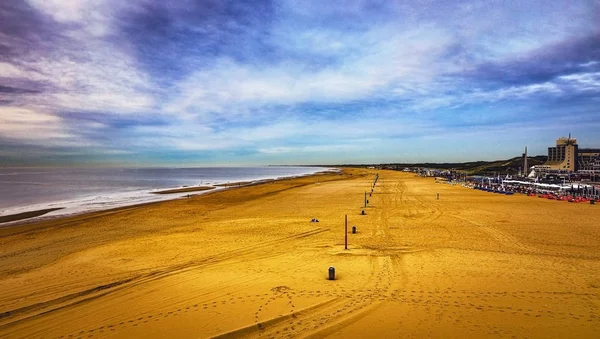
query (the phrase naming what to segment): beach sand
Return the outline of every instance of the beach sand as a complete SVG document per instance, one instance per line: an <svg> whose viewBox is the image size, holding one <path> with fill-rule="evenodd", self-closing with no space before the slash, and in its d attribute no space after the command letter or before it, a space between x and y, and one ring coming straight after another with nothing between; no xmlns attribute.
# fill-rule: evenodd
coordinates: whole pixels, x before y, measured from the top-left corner
<svg viewBox="0 0 600 339"><path fill-rule="evenodd" d="M206 194L183 199L4 228L0 228L0 338L119 338L154 337L201 338L223 335L229 337L318 337L347 338L370 337L596 337L600 330L600 206L560 202L517 195L506 196L438 183L432 178L420 178L411 173L379 171L379 180L367 208L363 208L364 191L370 191L376 170L353 169L340 174L328 174L272 182ZM347 213L349 230L356 225L358 234L348 234L349 249L344 251L344 217ZM335 267L337 280L327 280L329 265Z"/></svg>

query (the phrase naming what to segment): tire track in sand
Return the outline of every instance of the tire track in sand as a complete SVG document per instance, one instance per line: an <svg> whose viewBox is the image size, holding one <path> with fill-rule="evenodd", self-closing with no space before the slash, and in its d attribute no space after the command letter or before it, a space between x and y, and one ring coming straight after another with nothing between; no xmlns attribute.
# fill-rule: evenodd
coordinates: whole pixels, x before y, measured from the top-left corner
<svg viewBox="0 0 600 339"><path fill-rule="evenodd" d="M214 265L230 259L238 259L244 256L252 256L258 253L264 256L263 250L267 247L274 249L290 244L288 242L311 236L328 231L328 229L318 228L313 230L273 240L256 245L230 251L224 252L197 260L182 264L174 265L143 274L125 278L121 280L109 282L78 292L62 296L46 301L21 307L16 309L7 310L0 312L0 331L8 330L12 327L24 321L50 314L57 311L62 310L90 301L107 296L112 293L142 285L160 279L187 271Z"/></svg>

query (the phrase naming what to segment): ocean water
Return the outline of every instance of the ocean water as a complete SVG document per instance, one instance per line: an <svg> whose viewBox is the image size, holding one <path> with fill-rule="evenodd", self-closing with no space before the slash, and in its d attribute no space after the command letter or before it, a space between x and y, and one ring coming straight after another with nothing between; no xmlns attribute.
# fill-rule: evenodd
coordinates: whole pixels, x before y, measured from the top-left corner
<svg viewBox="0 0 600 339"><path fill-rule="evenodd" d="M209 168L8 168L0 168L0 216L48 208L63 207L64 209L52 212L45 216L52 216L85 212L154 201L167 200L184 196L188 193L162 195L152 194L151 191L187 186L210 185L298 176L311 174L329 169L320 167L309 167L271 166L269 167L231 167Z"/></svg>

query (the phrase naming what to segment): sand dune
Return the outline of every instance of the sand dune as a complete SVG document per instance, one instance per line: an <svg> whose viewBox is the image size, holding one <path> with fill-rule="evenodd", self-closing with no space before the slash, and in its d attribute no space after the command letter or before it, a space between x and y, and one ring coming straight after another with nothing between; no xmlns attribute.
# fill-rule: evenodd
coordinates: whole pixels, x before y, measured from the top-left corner
<svg viewBox="0 0 600 339"><path fill-rule="evenodd" d="M380 178L362 216L364 191L369 191L376 171L358 170L265 183L178 200L0 229L0 338L54 337L59 338L218 337L596 337L600 329L600 206L567 203L522 196L504 196L434 182L433 178L420 178L408 173L379 171ZM348 235L349 249L344 251L344 217L347 213L350 227L356 225L359 233ZM337 280L327 281L327 268L336 267Z"/></svg>

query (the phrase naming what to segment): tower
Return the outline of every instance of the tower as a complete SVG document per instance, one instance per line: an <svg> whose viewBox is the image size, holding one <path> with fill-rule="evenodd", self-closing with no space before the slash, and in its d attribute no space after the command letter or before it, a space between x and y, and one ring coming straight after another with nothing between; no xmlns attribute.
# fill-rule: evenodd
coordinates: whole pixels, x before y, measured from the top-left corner
<svg viewBox="0 0 600 339"><path fill-rule="evenodd" d="M529 173L528 170L528 166L527 151L527 147L525 147L525 151L522 155L523 169L523 176L527 177Z"/></svg>
<svg viewBox="0 0 600 339"><path fill-rule="evenodd" d="M525 147L524 160L524 166L523 164L524 172L524 176L528 176L529 173L528 168L529 170L528 166L527 151L527 146Z"/></svg>

